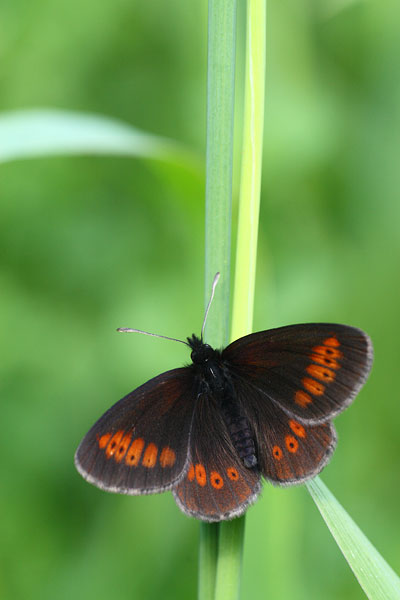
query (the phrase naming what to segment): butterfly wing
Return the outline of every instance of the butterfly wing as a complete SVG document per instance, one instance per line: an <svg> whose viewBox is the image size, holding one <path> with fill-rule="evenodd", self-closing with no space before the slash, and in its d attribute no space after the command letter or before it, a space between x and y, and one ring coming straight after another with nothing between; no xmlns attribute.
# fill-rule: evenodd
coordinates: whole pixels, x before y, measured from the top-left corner
<svg viewBox="0 0 400 600"><path fill-rule="evenodd" d="M86 480L102 489L113 492L129 494L143 494L159 492L170 488L183 476L188 463L188 446L194 407L193 376L190 368L179 368L162 374L152 379L126 396L109 409L95 424L83 439L76 452L75 463L79 472Z"/></svg>
<svg viewBox="0 0 400 600"><path fill-rule="evenodd" d="M240 515L255 501L261 490L260 475L258 470L246 468L243 464L233 446L230 436L215 398L209 393L198 396L190 439L190 464L187 473L175 487L173 492L176 502L183 512L190 516L209 522L231 519Z"/></svg>
<svg viewBox="0 0 400 600"><path fill-rule="evenodd" d="M243 379L234 377L234 383L238 401L253 430L257 451L258 467L265 478L276 484L284 485L299 484L317 475L328 462L336 446L336 433L333 425L329 422L313 425L302 423L290 416L275 403L266 398L264 394Z"/></svg>
<svg viewBox="0 0 400 600"><path fill-rule="evenodd" d="M372 364L373 353L370 338L361 330L348 326L333 324L300 324L255 333L241 338L231 344L223 351L222 356L234 373L262 392L265 402L273 402L289 415L303 423L314 424L323 423L343 410L350 404L367 378Z"/></svg>

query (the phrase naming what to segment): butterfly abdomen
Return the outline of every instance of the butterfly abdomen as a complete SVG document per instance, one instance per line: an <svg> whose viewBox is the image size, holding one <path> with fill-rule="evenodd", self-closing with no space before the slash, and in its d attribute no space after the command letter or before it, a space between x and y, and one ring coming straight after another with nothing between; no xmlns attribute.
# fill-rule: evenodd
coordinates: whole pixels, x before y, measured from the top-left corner
<svg viewBox="0 0 400 600"><path fill-rule="evenodd" d="M229 376L222 365L215 362L207 366L207 372L204 373L204 380L207 390L215 399L227 428L231 440L234 448L244 465L248 468L256 467L257 463L256 451L253 433L248 420L244 414L236 395L234 387Z"/></svg>
<svg viewBox="0 0 400 600"><path fill-rule="evenodd" d="M254 440L247 418L232 410L232 406L226 407L227 408L222 407L225 422L226 422L231 439L236 451L246 467L250 468L256 466L257 464L256 452Z"/></svg>
<svg viewBox="0 0 400 600"><path fill-rule="evenodd" d="M228 373L225 371L223 375L224 385L224 391L219 397L220 406L223 417L228 429L231 440L235 449L243 463L247 468L255 467L257 463L256 451L253 432L250 427L248 420L244 414L239 403L235 392L235 388Z"/></svg>

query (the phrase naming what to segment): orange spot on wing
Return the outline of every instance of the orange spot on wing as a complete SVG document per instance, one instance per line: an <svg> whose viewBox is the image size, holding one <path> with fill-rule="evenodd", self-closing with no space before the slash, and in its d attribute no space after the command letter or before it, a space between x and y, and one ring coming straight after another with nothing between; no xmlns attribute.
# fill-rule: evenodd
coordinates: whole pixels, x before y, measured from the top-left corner
<svg viewBox="0 0 400 600"><path fill-rule="evenodd" d="M292 419L290 420L289 421L289 425L292 430L298 437L305 438L306 436L306 432L303 426L299 423Z"/></svg>
<svg viewBox="0 0 400 600"><path fill-rule="evenodd" d="M305 389L312 394L318 396L324 394L325 388L322 384L312 379L308 378L303 378L302 383Z"/></svg>
<svg viewBox="0 0 400 600"><path fill-rule="evenodd" d="M142 459L142 465L148 468L153 468L155 465L157 460L158 448L155 444L151 443L149 443L146 448Z"/></svg>
<svg viewBox="0 0 400 600"><path fill-rule="evenodd" d="M340 342L334 337L329 337L323 341L323 344L327 346L339 347L340 346Z"/></svg>
<svg viewBox="0 0 400 600"><path fill-rule="evenodd" d="M195 472L196 480L199 485L203 487L205 486L207 481L206 472L204 466L200 464L196 464L195 468Z"/></svg>
<svg viewBox="0 0 400 600"><path fill-rule="evenodd" d="M292 453L296 453L298 449L298 442L294 436L288 435L285 438L286 448L287 446L288 451Z"/></svg>
<svg viewBox="0 0 400 600"><path fill-rule="evenodd" d="M118 448L114 455L116 462L121 462L126 453L128 448L131 441L132 436L131 433L127 433L123 438L120 443Z"/></svg>
<svg viewBox="0 0 400 600"><path fill-rule="evenodd" d="M330 383L334 380L336 375L335 372L328 368L312 364L305 369L312 376L320 380L325 382Z"/></svg>
<svg viewBox="0 0 400 600"><path fill-rule="evenodd" d="M295 403L296 403L303 408L306 408L309 403L312 403L312 398L305 392L301 390L299 390L295 392Z"/></svg>
<svg viewBox="0 0 400 600"><path fill-rule="evenodd" d="M195 476L195 472L193 464L191 464L191 465L188 472L187 477L190 482L192 482L194 480Z"/></svg>
<svg viewBox="0 0 400 600"><path fill-rule="evenodd" d="M232 467L227 469L227 474L229 479L233 481L237 481L239 478L239 474L236 468Z"/></svg>
<svg viewBox="0 0 400 600"><path fill-rule="evenodd" d="M132 443L125 457L125 463L129 466L137 466L139 463L145 442L142 438L136 438Z"/></svg>
<svg viewBox="0 0 400 600"><path fill-rule="evenodd" d="M334 359L332 358L316 354L312 354L310 357L312 361L313 361L321 365L326 366L332 369L339 369L340 367L339 363Z"/></svg>
<svg viewBox="0 0 400 600"><path fill-rule="evenodd" d="M210 475L210 481L212 486L216 489L220 489L222 488L224 484L223 480L221 476L218 472L212 471Z"/></svg>
<svg viewBox="0 0 400 600"><path fill-rule="evenodd" d="M272 453L274 457L276 460L280 460L282 458L283 454L282 450L279 446L275 445L272 450Z"/></svg>
<svg viewBox="0 0 400 600"><path fill-rule="evenodd" d="M113 456L117 450L118 447L122 439L124 434L124 430L119 430L113 435L108 444L105 451L106 457L109 458Z"/></svg>
<svg viewBox="0 0 400 600"><path fill-rule="evenodd" d="M105 448L107 444L111 437L111 433L107 433L101 436L102 437L97 436L98 444L100 449L101 449Z"/></svg>
<svg viewBox="0 0 400 600"><path fill-rule="evenodd" d="M176 455L174 450L167 446L165 446L162 450L160 456L159 461L162 467L172 467L174 464L176 460Z"/></svg>
<svg viewBox="0 0 400 600"><path fill-rule="evenodd" d="M338 359L342 358L343 355L341 351L331 346L316 346L312 348L312 352L319 355L324 356L329 358Z"/></svg>

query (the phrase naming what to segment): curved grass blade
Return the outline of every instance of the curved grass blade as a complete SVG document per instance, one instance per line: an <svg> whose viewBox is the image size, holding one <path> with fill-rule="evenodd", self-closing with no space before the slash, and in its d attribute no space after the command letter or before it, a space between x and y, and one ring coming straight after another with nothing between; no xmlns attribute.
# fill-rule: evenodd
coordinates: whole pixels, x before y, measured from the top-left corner
<svg viewBox="0 0 400 600"><path fill-rule="evenodd" d="M317 477L306 484L309 491L321 514L364 592L370 600L400 600L400 579L374 547L324 484L319 477Z"/></svg>
<svg viewBox="0 0 400 600"><path fill-rule="evenodd" d="M94 114L48 109L29 109L0 113L0 162L30 158L59 155L113 155L137 157L177 163L190 168L199 168L199 159L182 146L172 140L145 133L122 121Z"/></svg>

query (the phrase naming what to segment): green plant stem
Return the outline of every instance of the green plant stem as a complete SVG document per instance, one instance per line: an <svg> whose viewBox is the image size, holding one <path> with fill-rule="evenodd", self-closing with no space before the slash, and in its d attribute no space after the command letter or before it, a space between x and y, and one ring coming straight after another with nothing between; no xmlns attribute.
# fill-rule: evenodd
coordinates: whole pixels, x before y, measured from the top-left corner
<svg viewBox="0 0 400 600"><path fill-rule="evenodd" d="M217 572L216 581L215 600L234 600L239 598L242 561L244 536L245 530L245 516L229 521L220 522Z"/></svg>
<svg viewBox="0 0 400 600"><path fill-rule="evenodd" d="M229 335L230 277L232 177L234 92L236 12L236 0L209 0L207 110L206 188L205 279L205 300L208 301L214 275L218 270L221 274L206 327L206 339L213 347L220 347L227 344Z"/></svg>
<svg viewBox="0 0 400 600"><path fill-rule="evenodd" d="M252 332L257 249L262 161L262 152L264 117L266 34L266 0L248 0L247 7L246 56L244 114L242 164L241 171L238 227L232 321L232 340Z"/></svg>
<svg viewBox="0 0 400 600"><path fill-rule="evenodd" d="M205 259L205 299L208 303L212 281L217 270L221 275L207 323L205 338L213 347L221 347L227 344L229 331L231 228L232 168L235 52L236 0L209 0L207 108L206 192ZM214 598L217 561L219 524L211 524L201 523L199 558L199 579L198 594L199 600L210 600Z"/></svg>
<svg viewBox="0 0 400 600"><path fill-rule="evenodd" d="M218 543L219 523L200 523L200 529L199 552L199 567L198 596L199 600L212 600L214 597L217 563Z"/></svg>
<svg viewBox="0 0 400 600"><path fill-rule="evenodd" d="M232 339L236 339L252 331L257 246L262 160L262 149L264 114L266 25L266 0L248 0L247 9L245 93L242 164L239 205L239 216L232 326ZM239 597L241 569L245 527L245 516L230 522L221 522L220 530L215 600L235 599Z"/></svg>

